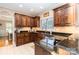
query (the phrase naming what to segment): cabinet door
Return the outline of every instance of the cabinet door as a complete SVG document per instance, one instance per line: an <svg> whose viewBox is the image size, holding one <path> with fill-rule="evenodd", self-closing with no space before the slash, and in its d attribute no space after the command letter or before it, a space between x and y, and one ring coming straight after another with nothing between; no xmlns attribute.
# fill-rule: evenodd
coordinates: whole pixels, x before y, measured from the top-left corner
<svg viewBox="0 0 79 59"><path fill-rule="evenodd" d="M23 44L23 39L24 35L19 33L17 34L16 35L16 46L19 46Z"/></svg>
<svg viewBox="0 0 79 59"><path fill-rule="evenodd" d="M37 40L37 33L30 33L30 41L33 42L36 40Z"/></svg>
<svg viewBox="0 0 79 59"><path fill-rule="evenodd" d="M30 40L29 33L25 33L24 38L24 44L25 44L29 42L30 42Z"/></svg>
<svg viewBox="0 0 79 59"><path fill-rule="evenodd" d="M15 27L21 27L21 15L19 14L15 13Z"/></svg>
<svg viewBox="0 0 79 59"><path fill-rule="evenodd" d="M30 19L30 27L34 27L34 20L31 16Z"/></svg>
<svg viewBox="0 0 79 59"><path fill-rule="evenodd" d="M63 23L64 26L68 24L68 10L69 9L66 8L62 9L62 17L63 15L62 19Z"/></svg>
<svg viewBox="0 0 79 59"><path fill-rule="evenodd" d="M37 27L40 27L40 18L37 18Z"/></svg>
<svg viewBox="0 0 79 59"><path fill-rule="evenodd" d="M46 36L44 34L40 33L37 34L37 39L34 41L38 41L41 40Z"/></svg>
<svg viewBox="0 0 79 59"><path fill-rule="evenodd" d="M21 16L22 22L22 27L27 27L27 19L25 15L23 15Z"/></svg>
<svg viewBox="0 0 79 59"><path fill-rule="evenodd" d="M40 27L40 17L36 17L38 16L34 17L30 17L30 27Z"/></svg>
<svg viewBox="0 0 79 59"><path fill-rule="evenodd" d="M30 24L31 19L28 15L27 18L27 26L30 27L31 23Z"/></svg>
<svg viewBox="0 0 79 59"><path fill-rule="evenodd" d="M54 26L60 26L61 25L61 21L62 17L61 14L61 10L58 10L54 12Z"/></svg>
<svg viewBox="0 0 79 59"><path fill-rule="evenodd" d="M34 19L34 23L35 27L40 27L40 17L35 17Z"/></svg>
<svg viewBox="0 0 79 59"><path fill-rule="evenodd" d="M76 21L75 17L76 13L75 10L75 6L73 5L69 7L68 10L68 21L69 25L75 25L75 21Z"/></svg>

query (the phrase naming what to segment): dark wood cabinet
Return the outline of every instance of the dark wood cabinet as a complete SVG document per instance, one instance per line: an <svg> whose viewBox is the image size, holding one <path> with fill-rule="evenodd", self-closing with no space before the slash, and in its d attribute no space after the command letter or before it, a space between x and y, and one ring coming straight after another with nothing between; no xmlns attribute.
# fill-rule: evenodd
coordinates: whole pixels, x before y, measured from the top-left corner
<svg viewBox="0 0 79 59"><path fill-rule="evenodd" d="M16 46L18 46L29 43L30 42L35 42L36 39L37 41L37 33L30 32L26 32L24 31L20 33L16 33Z"/></svg>
<svg viewBox="0 0 79 59"><path fill-rule="evenodd" d="M16 36L16 46L22 45L23 43L24 35L22 34L17 33Z"/></svg>
<svg viewBox="0 0 79 59"><path fill-rule="evenodd" d="M31 22L30 24L31 19L30 21L31 17L24 15L16 13L15 14L15 27L18 27L16 28L21 27L30 27L30 26Z"/></svg>
<svg viewBox="0 0 79 59"><path fill-rule="evenodd" d="M15 14L15 27L39 27L40 25L40 17L36 16L37 17L31 17L29 16L16 13Z"/></svg>
<svg viewBox="0 0 79 59"><path fill-rule="evenodd" d="M22 23L21 21L21 27L27 27L27 19L25 15L21 15L21 19Z"/></svg>
<svg viewBox="0 0 79 59"><path fill-rule="evenodd" d="M28 37L30 37L29 34L30 33L16 33L16 46L19 46L30 42L30 38Z"/></svg>
<svg viewBox="0 0 79 59"><path fill-rule="evenodd" d="M67 4L64 5L59 7L55 9L54 10L54 26L71 26L75 24L75 10L74 9L75 7L71 5Z"/></svg>
<svg viewBox="0 0 79 59"><path fill-rule="evenodd" d="M30 35L30 40L31 42L35 42L36 39L37 41L37 33L35 33L31 32Z"/></svg>
<svg viewBox="0 0 79 59"><path fill-rule="evenodd" d="M15 13L15 27L21 27L21 15L19 14Z"/></svg>
<svg viewBox="0 0 79 59"><path fill-rule="evenodd" d="M38 40L42 40L45 36L43 33L39 32L37 34L37 38L36 42Z"/></svg>
<svg viewBox="0 0 79 59"><path fill-rule="evenodd" d="M31 17L30 22L30 27L34 27L34 21L33 17Z"/></svg>
<svg viewBox="0 0 79 59"><path fill-rule="evenodd" d="M24 44L31 42L30 40L30 36L28 32L27 34L25 31L24 36Z"/></svg>
<svg viewBox="0 0 79 59"><path fill-rule="evenodd" d="M40 27L40 17L36 16L37 17L30 17L30 22L29 20L30 25L28 26L33 27Z"/></svg>
<svg viewBox="0 0 79 59"><path fill-rule="evenodd" d="M40 27L40 18L41 17L38 16L34 17L34 27Z"/></svg>
<svg viewBox="0 0 79 59"><path fill-rule="evenodd" d="M50 55L52 54L40 46L36 44L35 45L35 55Z"/></svg>
<svg viewBox="0 0 79 59"><path fill-rule="evenodd" d="M27 32L23 32L19 33L17 32L18 30L23 28L24 27L32 27L30 28L35 27L39 27L40 23L38 22L40 22L40 18L38 17L31 17L29 16L16 13L15 14L15 21L16 33L15 32L16 40L16 46L22 45L30 42L35 42L33 41L37 40L37 33Z"/></svg>
<svg viewBox="0 0 79 59"><path fill-rule="evenodd" d="M31 17L27 16L26 15L27 19L27 27L30 27L31 22L30 24L31 21Z"/></svg>

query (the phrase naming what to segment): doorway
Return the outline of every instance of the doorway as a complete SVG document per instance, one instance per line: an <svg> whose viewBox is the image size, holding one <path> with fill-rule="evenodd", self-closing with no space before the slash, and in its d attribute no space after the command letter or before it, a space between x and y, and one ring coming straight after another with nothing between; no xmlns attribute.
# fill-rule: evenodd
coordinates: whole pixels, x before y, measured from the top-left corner
<svg viewBox="0 0 79 59"><path fill-rule="evenodd" d="M2 47L12 45L12 35L13 37L12 32L12 21L2 20L0 20L0 47Z"/></svg>

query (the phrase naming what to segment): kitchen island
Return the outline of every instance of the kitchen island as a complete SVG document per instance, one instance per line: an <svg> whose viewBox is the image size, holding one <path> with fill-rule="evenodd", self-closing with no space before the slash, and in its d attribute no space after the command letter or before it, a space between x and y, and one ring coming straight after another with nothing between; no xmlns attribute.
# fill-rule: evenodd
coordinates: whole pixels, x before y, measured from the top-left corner
<svg viewBox="0 0 79 59"><path fill-rule="evenodd" d="M69 47L71 48L61 45L62 44L57 44L53 46L52 47L51 45L52 49L50 47L46 46L44 45L46 44L41 44L39 40L38 42L35 42L35 55L78 55L79 53L76 49L77 48L73 48Z"/></svg>
<svg viewBox="0 0 79 59"><path fill-rule="evenodd" d="M42 33L46 36L52 37L51 36L54 37L55 38L55 42L52 43L48 45L49 44L45 44L45 42L43 43L42 44L40 40L39 40L35 42L35 55L78 55L79 53L76 48L77 48L76 43L75 41L71 40L69 40L69 36L73 34L71 33L66 33L56 32L52 32L52 34L50 35L49 32L44 32ZM54 44L54 45L51 44L55 43ZM43 40L44 40L44 39L43 38ZM48 41L49 41L49 40L48 39ZM51 46L50 47L50 45L51 45Z"/></svg>

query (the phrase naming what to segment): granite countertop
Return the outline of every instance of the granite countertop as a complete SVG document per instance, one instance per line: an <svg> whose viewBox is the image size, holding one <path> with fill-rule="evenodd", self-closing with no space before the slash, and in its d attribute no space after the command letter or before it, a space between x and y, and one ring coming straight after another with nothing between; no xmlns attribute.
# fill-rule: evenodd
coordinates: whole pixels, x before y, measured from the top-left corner
<svg viewBox="0 0 79 59"><path fill-rule="evenodd" d="M31 31L22 31L18 32L14 32L17 33L37 33L39 32Z"/></svg>
<svg viewBox="0 0 79 59"><path fill-rule="evenodd" d="M65 50L69 51L72 55L74 55L79 54L79 51L78 53L77 48L76 41L67 39L63 40L57 44L56 45L57 47L62 48Z"/></svg>
<svg viewBox="0 0 79 59"><path fill-rule="evenodd" d="M57 48L61 48L65 50L70 52L71 55L79 55L79 52L74 48L70 48L60 45L57 44L56 46ZM35 44L39 45L41 47L49 52L53 55L58 55L58 53L56 53L53 49L49 49L49 48L44 46L44 45L41 44L36 42Z"/></svg>
<svg viewBox="0 0 79 59"><path fill-rule="evenodd" d="M68 37L69 36L73 34L71 33L60 32L52 31L51 34L56 35ZM39 33L37 32L44 33L49 33L50 35L50 31L46 31L39 30L35 31L14 31L17 33L25 32L34 33Z"/></svg>
<svg viewBox="0 0 79 59"><path fill-rule="evenodd" d="M52 34L66 34L70 35L73 34L68 32L64 32L52 31L47 31L37 30L37 32L48 32L46 33L52 32Z"/></svg>
<svg viewBox="0 0 79 59"><path fill-rule="evenodd" d="M70 52L72 56L73 55L79 55L79 52L75 49L77 48L70 48L60 45L57 44L56 46L59 48L61 48Z"/></svg>

